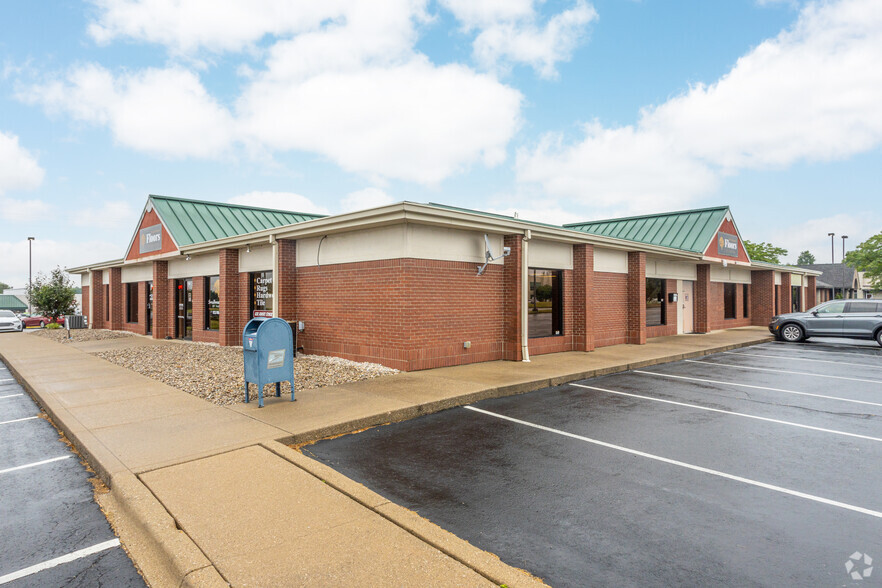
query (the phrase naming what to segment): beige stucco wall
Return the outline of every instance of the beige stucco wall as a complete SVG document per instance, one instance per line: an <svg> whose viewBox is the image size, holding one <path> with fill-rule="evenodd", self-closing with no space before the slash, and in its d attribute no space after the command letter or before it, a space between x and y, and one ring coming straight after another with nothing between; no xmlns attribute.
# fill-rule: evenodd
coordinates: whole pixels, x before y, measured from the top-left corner
<svg viewBox="0 0 882 588"><path fill-rule="evenodd" d="M594 247L594 272L628 273L628 252Z"/></svg>
<svg viewBox="0 0 882 588"><path fill-rule="evenodd" d="M152 264L143 264L141 265L122 266L121 271L121 279L122 283L128 283L153 280L153 269Z"/></svg>
<svg viewBox="0 0 882 588"><path fill-rule="evenodd" d="M168 263L168 279L176 279L197 276L209 276L219 274L219 258L217 253L194 256L188 261L184 258L170 260Z"/></svg>
<svg viewBox="0 0 882 588"><path fill-rule="evenodd" d="M528 263L530 267L539 268L573 270L573 249L571 244L533 239L529 241L528 252Z"/></svg>
<svg viewBox="0 0 882 588"><path fill-rule="evenodd" d="M88 272L83 274L79 274L80 276L80 286L82 287L86 287L90 286L91 282L91 276Z"/></svg>
<svg viewBox="0 0 882 588"><path fill-rule="evenodd" d="M246 272L269 271L274 271L273 246L267 244L266 246L252 247L250 252L245 248L239 250L239 272Z"/></svg>
<svg viewBox="0 0 882 588"><path fill-rule="evenodd" d="M711 265L710 272L710 281L715 282L744 283L751 284L751 271L748 269L730 266L725 268L718 265Z"/></svg>
<svg viewBox="0 0 882 588"><path fill-rule="evenodd" d="M697 267L695 263L683 262L659 259L648 257L646 263L646 278L657 278L687 280L697 280Z"/></svg>

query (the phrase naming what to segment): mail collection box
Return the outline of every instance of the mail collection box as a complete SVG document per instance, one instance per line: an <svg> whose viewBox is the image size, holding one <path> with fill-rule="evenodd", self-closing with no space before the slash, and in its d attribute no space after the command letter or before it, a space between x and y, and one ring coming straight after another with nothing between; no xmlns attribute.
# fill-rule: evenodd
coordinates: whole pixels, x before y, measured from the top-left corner
<svg viewBox="0 0 882 588"><path fill-rule="evenodd" d="M278 318L254 318L246 324L242 335L245 388L245 403L249 402L249 382L258 386L258 407L263 407L263 389L266 384L276 383L276 397L281 396L281 382L289 381L291 385L291 401L295 401L294 382L294 339L292 329L286 321Z"/></svg>

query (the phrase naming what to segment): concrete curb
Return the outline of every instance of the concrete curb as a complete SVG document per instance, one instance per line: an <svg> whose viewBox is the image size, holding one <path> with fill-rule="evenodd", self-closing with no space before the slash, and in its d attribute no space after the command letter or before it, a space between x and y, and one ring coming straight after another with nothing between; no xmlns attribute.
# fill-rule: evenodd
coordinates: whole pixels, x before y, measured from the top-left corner
<svg viewBox="0 0 882 588"><path fill-rule="evenodd" d="M733 344L722 345L712 348L677 354L626 364L577 372L504 386L491 388L374 415L279 438L278 441L286 445L300 445L381 425L399 422L488 399L524 394L545 388L581 380L694 358L764 343L775 340L770 336L759 339Z"/></svg>
<svg viewBox="0 0 882 588"><path fill-rule="evenodd" d="M89 431L60 403L51 396L42 394L28 382L1 351L0 356L18 382L44 411L111 491L107 495L96 494L96 498L145 580L151 586L229 586L194 542L178 528L174 520L157 498Z"/></svg>
<svg viewBox="0 0 882 588"><path fill-rule="evenodd" d="M475 546L434 524L414 512L391 502L357 482L352 480L329 467L279 442L260 443L266 449L296 466L367 508L496 584L513 588L548 587L545 583L527 572L504 563L496 556Z"/></svg>

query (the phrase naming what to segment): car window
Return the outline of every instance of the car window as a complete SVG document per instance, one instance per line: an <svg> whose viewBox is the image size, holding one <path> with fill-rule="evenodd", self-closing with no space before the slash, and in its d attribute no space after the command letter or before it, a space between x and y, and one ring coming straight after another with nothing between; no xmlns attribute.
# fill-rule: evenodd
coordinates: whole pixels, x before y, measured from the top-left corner
<svg viewBox="0 0 882 588"><path fill-rule="evenodd" d="M15 316L13 312L8 310L0 310L0 316L5 317L13 317Z"/></svg>
<svg viewBox="0 0 882 588"><path fill-rule="evenodd" d="M820 314L831 313L843 313L845 309L846 303L844 302L836 302L820 308L816 311Z"/></svg>
<svg viewBox="0 0 882 588"><path fill-rule="evenodd" d="M874 302L850 302L848 304L846 312L851 313L875 313L877 310L877 304Z"/></svg>

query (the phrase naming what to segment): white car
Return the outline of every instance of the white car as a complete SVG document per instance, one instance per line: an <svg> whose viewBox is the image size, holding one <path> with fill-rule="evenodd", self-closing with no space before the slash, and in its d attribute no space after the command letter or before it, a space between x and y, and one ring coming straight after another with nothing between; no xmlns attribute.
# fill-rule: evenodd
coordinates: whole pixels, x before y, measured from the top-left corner
<svg viewBox="0 0 882 588"><path fill-rule="evenodd" d="M21 320L10 310L0 310L0 331L14 331L21 332L24 328Z"/></svg>

